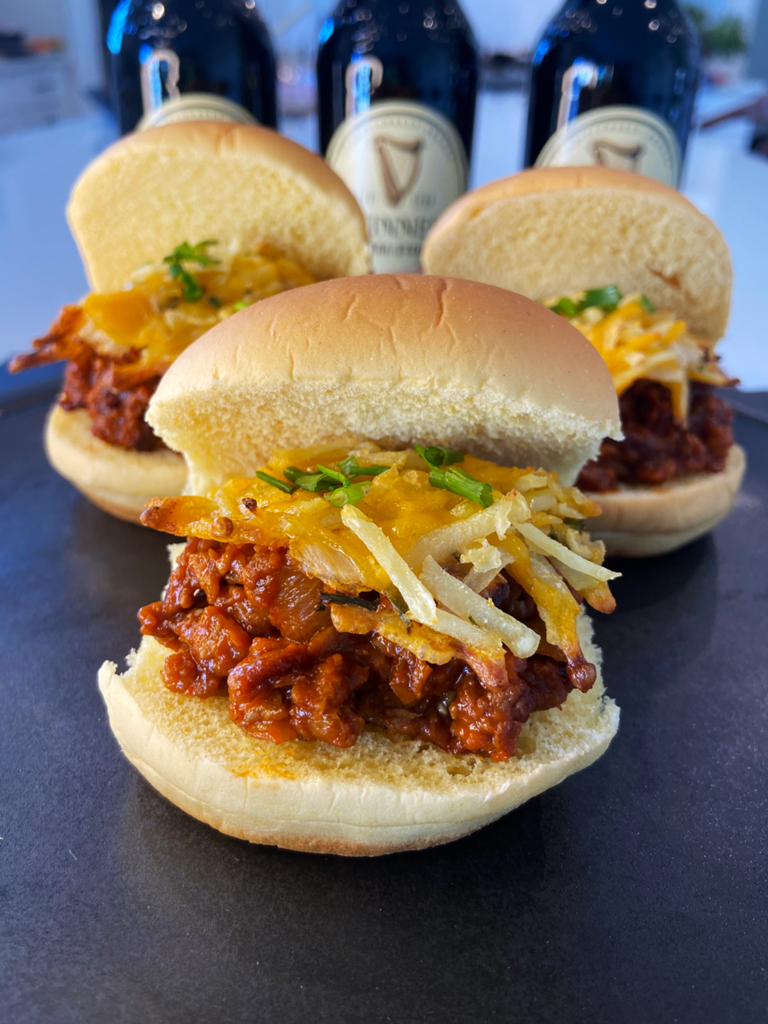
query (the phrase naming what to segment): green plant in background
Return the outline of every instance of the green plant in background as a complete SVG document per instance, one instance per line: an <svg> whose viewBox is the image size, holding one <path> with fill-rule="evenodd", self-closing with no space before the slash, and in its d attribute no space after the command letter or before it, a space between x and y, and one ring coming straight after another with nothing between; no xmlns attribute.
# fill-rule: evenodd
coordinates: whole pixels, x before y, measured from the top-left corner
<svg viewBox="0 0 768 1024"><path fill-rule="evenodd" d="M727 16L718 21L713 21L707 11L695 4L684 4L684 9L697 28L701 39L702 51L705 56L718 57L729 57L746 52L748 46L743 19L737 16Z"/></svg>

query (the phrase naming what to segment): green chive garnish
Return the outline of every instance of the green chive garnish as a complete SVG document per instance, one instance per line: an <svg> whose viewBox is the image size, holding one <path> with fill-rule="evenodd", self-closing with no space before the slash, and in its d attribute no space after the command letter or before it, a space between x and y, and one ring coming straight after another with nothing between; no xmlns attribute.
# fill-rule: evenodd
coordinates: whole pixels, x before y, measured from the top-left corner
<svg viewBox="0 0 768 1024"><path fill-rule="evenodd" d="M323 473L329 478L344 486L348 485L350 481L345 474L337 470L332 469L318 463L317 469Z"/></svg>
<svg viewBox="0 0 768 1024"><path fill-rule="evenodd" d="M292 494L296 488L289 483L278 479L263 471L256 471L255 475L263 481L276 487L285 493Z"/></svg>
<svg viewBox="0 0 768 1024"><path fill-rule="evenodd" d="M577 531L578 532L582 532L584 528L585 522L583 519L565 518L563 521L564 525Z"/></svg>
<svg viewBox="0 0 768 1024"><path fill-rule="evenodd" d="M376 476L390 469L392 467L379 465L360 466L355 456L348 456L347 458L338 463L339 470L349 478L352 479L358 476Z"/></svg>
<svg viewBox="0 0 768 1024"><path fill-rule="evenodd" d="M450 465L448 468L440 467L434 467L430 470L429 481L432 486L450 491L462 497L473 501L485 507L490 507L493 503L492 487L488 484L480 481L473 477L465 471Z"/></svg>
<svg viewBox="0 0 768 1024"><path fill-rule="evenodd" d="M365 495L365 490L362 484L351 484L327 492L324 496L327 501L335 507L340 508L350 504L355 505L362 501Z"/></svg>
<svg viewBox="0 0 768 1024"><path fill-rule="evenodd" d="M205 240L193 246L185 242L175 248L169 256L164 257L163 262L169 265L169 273L173 280L180 280L185 301L190 302L197 302L203 297L204 289L196 277L184 268L183 264L185 261L197 263L200 267L206 267L220 262L207 254L205 250L208 246L216 244L216 240Z"/></svg>
<svg viewBox="0 0 768 1024"><path fill-rule="evenodd" d="M641 294L639 299L639 303L646 313L652 313L656 311L656 307L648 298L645 294Z"/></svg>
<svg viewBox="0 0 768 1024"><path fill-rule="evenodd" d="M617 285L610 285L603 288L597 289L587 290L580 306L581 310L591 307L598 307L607 312L613 311L617 306L622 297Z"/></svg>
<svg viewBox="0 0 768 1024"><path fill-rule="evenodd" d="M578 313L578 307L572 300L566 297L562 297L554 306L550 307L553 311L568 318L574 318Z"/></svg>
<svg viewBox="0 0 768 1024"><path fill-rule="evenodd" d="M461 462L465 459L462 454L452 449L434 446L424 447L416 444L415 449L421 458L431 467L441 467Z"/></svg>

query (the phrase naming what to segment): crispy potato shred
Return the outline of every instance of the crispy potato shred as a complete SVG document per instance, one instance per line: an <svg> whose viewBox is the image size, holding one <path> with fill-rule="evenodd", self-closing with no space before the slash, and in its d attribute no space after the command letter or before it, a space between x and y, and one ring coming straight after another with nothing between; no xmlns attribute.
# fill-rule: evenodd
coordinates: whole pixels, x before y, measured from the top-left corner
<svg viewBox="0 0 768 1024"><path fill-rule="evenodd" d="M200 267L193 262L186 263L198 284L195 301L188 301L183 279L173 276L166 262L140 268L124 290L106 294L90 293L80 304L65 306L48 334L32 343L35 351L15 357L11 368L15 372L47 362L77 358L84 344L100 355L110 357L115 363L115 387L126 388L163 373L181 352L219 322L252 303L290 289L315 282L311 274L266 244L253 253L230 255L211 249L212 264Z"/></svg>
<svg viewBox="0 0 768 1024"><path fill-rule="evenodd" d="M675 417L685 421L689 406L689 380L719 386L727 386L738 382L724 375L711 348L691 334L685 323L668 310L653 310L639 293L624 296L613 310L607 311L598 306L590 306L567 318L592 344L604 359L611 373L618 395L622 394L636 381L642 378L661 382L672 392ZM553 308L562 298L569 299L578 308L586 292L577 292L564 297L548 300L545 304Z"/></svg>
<svg viewBox="0 0 768 1024"><path fill-rule="evenodd" d="M287 547L292 559L306 575L321 579L326 590L352 598L373 592L385 596L387 611L334 603L332 613L337 630L353 633L377 632L427 661L442 665L460 650L482 664L484 672L504 673L504 648L521 658L556 650L566 661L576 686L583 667L585 689L594 677L581 651L576 624L583 602L606 614L616 607L608 585L618 574L603 567L604 544L590 540L583 521L600 513L600 507L575 488L562 486L556 474L533 468L507 468L467 455L460 461L461 470L492 488L493 503L486 508L430 481L430 467L415 450L388 452L369 442L355 447L341 444L276 452L261 472L287 487L287 491L262 478L235 479L208 496L186 496L157 499L148 504L141 518L144 525L175 535L231 543ZM288 494L297 469L312 474L320 467L335 469L352 455L357 463L358 500L336 508L324 495L298 487ZM539 615L528 625L497 608L482 592L503 571L534 601ZM365 466L379 467L377 476L365 478Z"/></svg>

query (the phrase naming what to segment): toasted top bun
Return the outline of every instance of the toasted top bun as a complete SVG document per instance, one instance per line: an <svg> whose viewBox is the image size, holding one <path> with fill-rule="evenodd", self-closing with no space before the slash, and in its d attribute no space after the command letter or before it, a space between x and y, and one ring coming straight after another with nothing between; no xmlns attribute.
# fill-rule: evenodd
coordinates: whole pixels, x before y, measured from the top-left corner
<svg viewBox="0 0 768 1024"><path fill-rule="evenodd" d="M275 449L313 446L347 434L397 448L418 442L447 445L502 464L545 466L571 483L583 463L597 453L603 436L620 437L617 399L609 372L595 349L575 328L540 305L508 291L466 281L422 276L379 275L322 282L264 300L220 323L180 355L163 378L149 406L146 419L170 447L185 454L190 472L187 490L200 495L236 476L252 476Z"/></svg>
<svg viewBox="0 0 768 1024"><path fill-rule="evenodd" d="M538 300L615 283L623 293L643 291L656 306L672 309L701 338L715 342L725 331L730 305L732 270L726 242L713 223L677 191L646 176L606 168L586 166L532 169L488 184L463 196L448 208L432 228L422 250L422 264L428 273L448 274L502 286Z"/></svg>
<svg viewBox="0 0 768 1024"><path fill-rule="evenodd" d="M128 135L110 147L87 167L74 187L66 213L94 292L118 291L140 265L159 261L181 243L215 239L223 246L243 250L262 242L273 244L319 279L367 273L371 266L364 218L351 192L321 158L272 130L223 122L186 122L167 125Z"/></svg>

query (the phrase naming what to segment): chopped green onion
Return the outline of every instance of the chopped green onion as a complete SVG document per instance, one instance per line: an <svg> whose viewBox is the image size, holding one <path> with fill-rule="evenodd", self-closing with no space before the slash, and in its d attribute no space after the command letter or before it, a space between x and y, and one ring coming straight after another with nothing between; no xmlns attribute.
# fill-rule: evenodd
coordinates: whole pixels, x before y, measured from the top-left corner
<svg viewBox="0 0 768 1024"><path fill-rule="evenodd" d="M656 311L656 307L648 298L645 294L641 294L639 299L639 303L646 313L652 313Z"/></svg>
<svg viewBox="0 0 768 1024"><path fill-rule="evenodd" d="M387 471L392 467L379 465L360 466L355 456L349 456L338 463L339 470L351 479L358 476L376 476Z"/></svg>
<svg viewBox="0 0 768 1024"><path fill-rule="evenodd" d="M337 482L343 486L347 486L350 482L346 475L338 470L334 470L318 463L317 469L323 473L329 478Z"/></svg>
<svg viewBox="0 0 768 1024"><path fill-rule="evenodd" d="M185 302L195 302L202 298L204 291L200 283L195 276L182 268L180 264L172 264L170 267L170 275L172 279L179 279L181 282Z"/></svg>
<svg viewBox="0 0 768 1024"><path fill-rule="evenodd" d="M256 477L269 484L276 487L285 493L292 494L296 488L289 483L280 480L262 471L256 471Z"/></svg>
<svg viewBox="0 0 768 1024"><path fill-rule="evenodd" d="M585 521L583 519L565 518L563 521L564 525L573 529L578 532L582 532L584 528Z"/></svg>
<svg viewBox="0 0 768 1024"><path fill-rule="evenodd" d="M210 296L208 301L216 309L220 308L222 304L220 299L215 296Z"/></svg>
<svg viewBox="0 0 768 1024"><path fill-rule="evenodd" d="M336 481L328 481L328 478L322 473L305 474L296 478L294 482L300 488L314 493L331 488L336 486Z"/></svg>
<svg viewBox="0 0 768 1024"><path fill-rule="evenodd" d="M248 300L243 298L232 305L233 312L237 312L242 310L248 307L252 303Z"/></svg>
<svg viewBox="0 0 768 1024"><path fill-rule="evenodd" d="M576 304L570 299L566 297L561 297L555 305L550 307L555 312L568 318L573 318L578 314L579 310Z"/></svg>
<svg viewBox="0 0 768 1024"><path fill-rule="evenodd" d="M463 470L459 470L454 467L445 468L441 467L434 467L430 470L429 481L432 486L448 490L460 496L476 502L486 508L493 504L492 488L489 484L481 482Z"/></svg>
<svg viewBox="0 0 768 1024"><path fill-rule="evenodd" d="M452 449L435 446L424 447L416 444L415 448L420 457L431 467L440 467L449 465L464 461L464 456L460 453Z"/></svg>
<svg viewBox="0 0 768 1024"><path fill-rule="evenodd" d="M200 283L194 275L183 268L182 261L189 261L194 262L203 267L218 263L219 261L211 257L204 251L206 247L216 244L215 240L205 240L192 247L187 241L176 247L170 255L163 258L163 262L169 264L169 272L172 279L181 281L185 302L195 302L200 300L204 294L204 290Z"/></svg>
<svg viewBox="0 0 768 1024"><path fill-rule="evenodd" d="M363 484L350 484L330 491L324 495L325 499L331 504L337 508L341 508L348 504L357 505L365 496L365 490Z"/></svg>
<svg viewBox="0 0 768 1024"><path fill-rule="evenodd" d="M580 304L580 311L589 307L598 307L607 312L613 311L621 300L622 296L617 286L614 284L598 289L587 290Z"/></svg>
<svg viewBox="0 0 768 1024"><path fill-rule="evenodd" d="M295 483L298 478L304 475L306 475L307 471L294 466L288 466L283 472L285 477L290 481Z"/></svg>
<svg viewBox="0 0 768 1024"><path fill-rule="evenodd" d="M376 603L367 600L358 596L352 596L344 594L333 594L321 592L320 596L321 606L324 607L329 604L339 604L357 606L370 611L376 611L377 607Z"/></svg>

